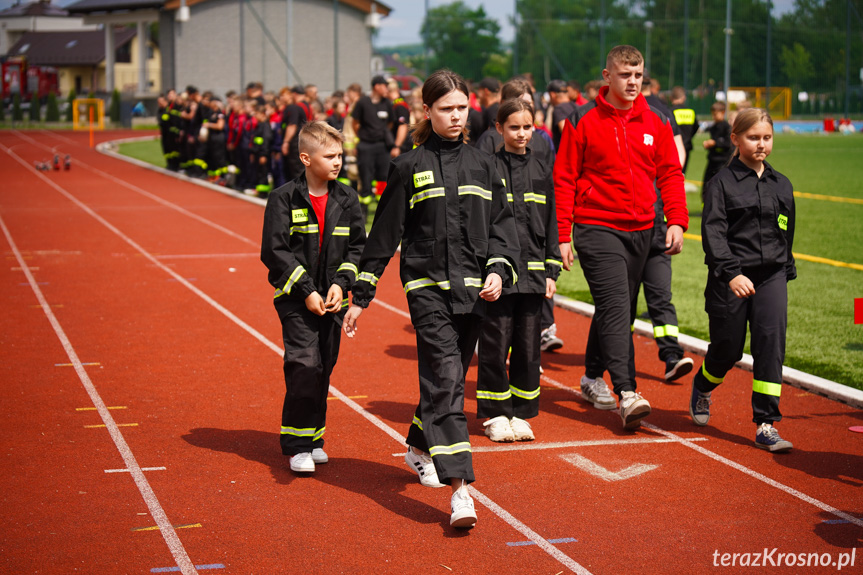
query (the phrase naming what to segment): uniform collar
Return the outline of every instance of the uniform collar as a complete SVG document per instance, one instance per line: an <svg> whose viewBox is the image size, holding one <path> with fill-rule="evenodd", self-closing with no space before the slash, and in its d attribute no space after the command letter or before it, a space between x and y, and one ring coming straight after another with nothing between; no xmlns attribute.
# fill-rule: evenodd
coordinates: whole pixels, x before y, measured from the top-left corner
<svg viewBox="0 0 863 575"><path fill-rule="evenodd" d="M609 91L609 86L601 87L598 95L595 100L597 105L602 108L607 112L615 115L619 115L619 111L605 98ZM639 115L650 108L643 95L639 94L633 102L633 105L626 117L631 118Z"/></svg>
<svg viewBox="0 0 863 575"><path fill-rule="evenodd" d="M729 167L738 182L750 176L759 179L756 172L746 165L735 155L729 165ZM770 178L776 180L776 174L771 165L765 161L764 164L764 170L760 179Z"/></svg>
<svg viewBox="0 0 863 575"><path fill-rule="evenodd" d="M457 148L464 143L463 140L463 133L459 136L458 140L452 141L441 138L436 132L432 131L430 136L427 141L427 143L432 150L452 150Z"/></svg>

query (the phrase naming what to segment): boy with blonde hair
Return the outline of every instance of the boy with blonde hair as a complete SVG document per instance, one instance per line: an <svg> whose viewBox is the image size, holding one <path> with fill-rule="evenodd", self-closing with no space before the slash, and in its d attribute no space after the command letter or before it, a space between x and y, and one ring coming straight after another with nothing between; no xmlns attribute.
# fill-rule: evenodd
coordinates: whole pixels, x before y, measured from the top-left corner
<svg viewBox="0 0 863 575"><path fill-rule="evenodd" d="M314 121L303 127L298 139L299 157L306 169L297 178L272 192L266 205L260 258L269 270L268 280L275 289L274 304L280 319L285 352L283 367L286 391L282 414L280 441L282 452L290 457L290 468L297 473L314 473L315 464L327 463L328 457L323 449L329 380L338 356L341 324L348 304L347 294L357 279L357 265L365 243L364 219L354 190L336 180L342 164L343 134L321 121Z"/></svg>

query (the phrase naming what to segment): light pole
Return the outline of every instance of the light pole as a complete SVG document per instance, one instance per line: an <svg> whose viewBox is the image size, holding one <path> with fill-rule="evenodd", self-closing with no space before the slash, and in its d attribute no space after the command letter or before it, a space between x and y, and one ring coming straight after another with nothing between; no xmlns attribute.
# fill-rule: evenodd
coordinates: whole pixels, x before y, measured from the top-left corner
<svg viewBox="0 0 863 575"><path fill-rule="evenodd" d="M644 26L646 31L646 46L645 67L647 71L651 73L651 32L654 26L653 22L649 20L644 22Z"/></svg>
<svg viewBox="0 0 863 575"><path fill-rule="evenodd" d="M725 36L725 55L723 88L726 95L726 103L728 102L728 98L730 86L731 47L731 36L733 32L731 21L732 9L732 5L731 0L726 0L726 26L724 30Z"/></svg>

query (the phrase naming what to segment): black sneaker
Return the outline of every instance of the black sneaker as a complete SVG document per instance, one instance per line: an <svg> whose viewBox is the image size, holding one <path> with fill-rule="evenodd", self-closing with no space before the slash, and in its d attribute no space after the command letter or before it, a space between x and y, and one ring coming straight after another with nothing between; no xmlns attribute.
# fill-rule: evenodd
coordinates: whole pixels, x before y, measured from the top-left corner
<svg viewBox="0 0 863 575"><path fill-rule="evenodd" d="M757 429L755 443L756 447L773 452L782 452L791 450L793 447L792 443L782 438L774 427L767 423L762 423Z"/></svg>
<svg viewBox="0 0 863 575"><path fill-rule="evenodd" d="M665 378L666 382L672 382L691 372L693 368L693 360L690 358L678 358L674 357L666 361L666 369Z"/></svg>

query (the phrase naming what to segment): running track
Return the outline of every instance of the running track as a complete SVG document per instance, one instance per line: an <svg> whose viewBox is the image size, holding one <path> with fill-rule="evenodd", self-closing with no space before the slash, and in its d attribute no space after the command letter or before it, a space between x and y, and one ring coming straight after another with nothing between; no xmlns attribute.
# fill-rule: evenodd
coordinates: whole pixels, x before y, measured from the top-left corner
<svg viewBox="0 0 863 575"><path fill-rule="evenodd" d="M377 302L361 317L357 339L342 338L342 353L333 378L326 438L331 461L310 478L295 477L277 446L283 388L279 325L258 253L263 208L89 150L86 133L0 131L0 240L2 244L0 352L3 529L0 533L0 573L201 573L221 574L398 573L575 573L834 572L838 566L738 568L716 566L723 553L793 553L817 554L825 562L856 560L843 571L860 573L863 562L863 436L847 428L863 425L862 411L787 386L783 392L781 433L796 444L793 453L772 455L752 447L751 374L736 369L716 394L710 428L695 428L688 417L689 376L679 385L663 384L653 341L637 337L639 389L655 408L648 425L634 433L623 432L617 412L600 412L582 401L578 391L588 319L558 309L559 333L567 343L560 352L545 355L540 417L533 421L538 440L532 444L491 445L475 416L475 370L469 374L466 406L474 448L478 526L466 534L449 528L448 491L423 488L402 461L403 442L417 399L414 339L394 264L382 278ZM73 156L71 171L37 172L33 162L49 159L55 151ZM142 134L98 133L100 141Z"/></svg>

